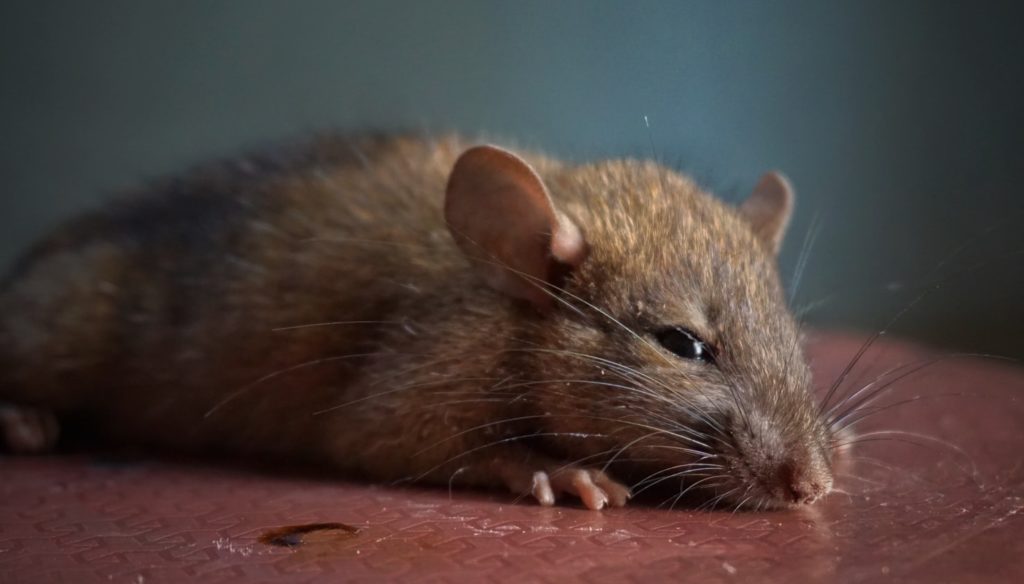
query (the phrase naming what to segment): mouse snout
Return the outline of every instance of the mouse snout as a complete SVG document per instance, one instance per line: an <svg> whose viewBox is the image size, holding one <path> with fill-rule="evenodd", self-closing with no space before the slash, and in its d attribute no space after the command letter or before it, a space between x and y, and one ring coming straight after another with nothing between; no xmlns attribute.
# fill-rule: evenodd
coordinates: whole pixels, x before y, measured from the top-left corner
<svg viewBox="0 0 1024 584"><path fill-rule="evenodd" d="M777 472L779 484L785 497L789 502L801 504L810 504L829 493L832 486L832 478L829 473L809 472L799 464L788 460L780 465Z"/></svg>
<svg viewBox="0 0 1024 584"><path fill-rule="evenodd" d="M786 501L799 504L809 504L828 494L832 490L833 476L823 456L815 454L805 457L792 457L780 463L776 470L777 483Z"/></svg>

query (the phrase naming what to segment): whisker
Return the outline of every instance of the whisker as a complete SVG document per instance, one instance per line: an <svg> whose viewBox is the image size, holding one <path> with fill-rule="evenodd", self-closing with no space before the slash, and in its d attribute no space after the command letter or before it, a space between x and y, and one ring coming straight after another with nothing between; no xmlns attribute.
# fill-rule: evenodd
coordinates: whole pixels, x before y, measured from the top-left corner
<svg viewBox="0 0 1024 584"><path fill-rule="evenodd" d="M713 470L720 470L724 468L720 465L703 465L696 463L678 465L651 473L643 479L637 482L633 486L633 493L635 497L643 492L661 483L674 479L684 479L694 475L699 475L700 471ZM657 477L660 474L665 474L666 476Z"/></svg>
<svg viewBox="0 0 1024 584"><path fill-rule="evenodd" d="M816 212L812 218L809 228L805 235L800 254L799 254L791 284L791 290L789 302L792 305L802 280L802 277L813 247L820 232L821 226L819 222L820 214Z"/></svg>
<svg viewBox="0 0 1024 584"><path fill-rule="evenodd" d="M902 442L934 450L925 445L910 439L913 438L937 444L945 447L960 455L970 463L971 467L970 471L957 464L961 471L974 477L978 473L976 464L966 451L955 444L929 435L906 431L894 430L879 430L864 434L851 441L846 445L857 443L879 441L891 441Z"/></svg>
<svg viewBox="0 0 1024 584"><path fill-rule="evenodd" d="M528 434L514 436L501 439L484 444L461 452L451 457L413 478L413 482L417 482L448 464L460 458L467 456L484 449L522 440L543 437L554 437L558 436L584 439L598 437L605 437L605 435L597 433L563 432L537 432Z"/></svg>
<svg viewBox="0 0 1024 584"><path fill-rule="evenodd" d="M993 397L981 394L963 393L942 393L944 394L922 395L916 395L910 398L887 404L881 406L867 407L859 407L852 411L851 414L862 414L845 419L843 424L835 428L835 431L851 428L856 424L872 416L895 408L904 405L927 399L934 399L950 397L967 397L978 398Z"/></svg>
<svg viewBox="0 0 1024 584"><path fill-rule="evenodd" d="M885 372L870 383L841 401L824 414L830 425L835 423L873 402L886 389L895 383L917 372L942 361L963 358L980 358L1016 362L1016 359L995 355L980 353L954 353L936 357L915 363L898 366ZM835 412L842 406L857 399L859 395L886 376L909 367L910 369L891 379L877 389L868 393L860 402L850 403L850 408L845 411Z"/></svg>
<svg viewBox="0 0 1024 584"><path fill-rule="evenodd" d="M372 394L351 400L332 406L315 411L310 415L318 416L332 412L360 403L373 399L400 392L408 391L412 389L459 382L483 380L492 380L497 378L462 378L450 379L447 378L415 384L411 384Z"/></svg>
<svg viewBox="0 0 1024 584"><path fill-rule="evenodd" d="M350 321L334 321L311 323L272 328L271 332L278 332L296 330L320 327L329 327L347 325L406 325L406 321L369 320L352 320Z"/></svg>
<svg viewBox="0 0 1024 584"><path fill-rule="evenodd" d="M359 353L335 356L316 359L278 370L263 376L251 383L231 393L213 406L204 414L204 418L208 418L215 412L231 401L261 384L276 377L298 370L329 362L333 362L356 358L366 357L380 354L380 352L372 352L370 353Z"/></svg>
<svg viewBox="0 0 1024 584"><path fill-rule="evenodd" d="M819 412L824 411L835 392L867 351L879 338L883 336L905 315L930 294L939 289L947 283L957 278L966 276L986 266L993 260L989 258L965 268L955 273L936 280L925 286L923 290L902 308L878 331L871 335L861 346L853 357L834 382L823 400ZM1015 250L1006 254L1001 254L1004 258L1024 254L1024 250Z"/></svg>
<svg viewBox="0 0 1024 584"><path fill-rule="evenodd" d="M690 491L706 481L715 479L716 478L725 478L725 475L714 475L699 480L691 484L674 497L672 505L670 506L670 510L674 509L675 505Z"/></svg>

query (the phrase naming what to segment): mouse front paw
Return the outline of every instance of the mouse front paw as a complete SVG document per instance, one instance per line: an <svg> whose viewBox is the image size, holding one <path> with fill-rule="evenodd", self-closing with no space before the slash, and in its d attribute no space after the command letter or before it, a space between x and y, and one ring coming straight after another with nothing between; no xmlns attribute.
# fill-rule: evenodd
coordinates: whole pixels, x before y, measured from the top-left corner
<svg viewBox="0 0 1024 584"><path fill-rule="evenodd" d="M578 497L589 510L600 510L607 506L616 507L624 506L631 496L630 489L599 469L578 467L574 465L545 464L539 469L535 466L519 463L509 463L499 471L507 485L513 493L524 496L532 496L540 505L551 506L563 495Z"/></svg>

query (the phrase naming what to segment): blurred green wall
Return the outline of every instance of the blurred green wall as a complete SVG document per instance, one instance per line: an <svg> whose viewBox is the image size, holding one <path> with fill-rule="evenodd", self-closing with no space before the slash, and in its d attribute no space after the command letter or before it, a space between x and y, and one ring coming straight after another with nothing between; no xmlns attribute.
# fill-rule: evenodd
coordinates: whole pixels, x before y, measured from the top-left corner
<svg viewBox="0 0 1024 584"><path fill-rule="evenodd" d="M0 148L0 265L41 232L117 187L242 147L326 126L455 129L508 139L570 158L655 153L731 201L745 195L763 169L780 168L790 175L800 195L797 217L783 256L784 275L794 277L803 241L814 241L794 300L813 324L874 330L931 283L943 282L898 323L897 331L942 345L1024 356L1022 295L1024 147L1024 42L1020 33L1023 12L1012 3L978 2L365 2L249 0L236 2L130 1L4 2L0 8Z"/></svg>

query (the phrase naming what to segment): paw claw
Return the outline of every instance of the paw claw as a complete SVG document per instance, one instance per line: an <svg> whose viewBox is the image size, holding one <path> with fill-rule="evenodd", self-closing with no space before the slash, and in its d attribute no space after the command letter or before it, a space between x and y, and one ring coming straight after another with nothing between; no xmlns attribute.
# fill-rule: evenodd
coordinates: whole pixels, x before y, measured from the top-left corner
<svg viewBox="0 0 1024 584"><path fill-rule="evenodd" d="M600 510L606 507L620 507L626 504L631 495L629 488L613 479L599 469L582 468L571 465L560 464L551 460L544 460L538 465L535 457L533 464L499 459L492 464L510 490L518 495L531 496L542 506L553 506L562 494L579 498L585 507L592 510ZM535 470L539 466L544 470Z"/></svg>
<svg viewBox="0 0 1024 584"><path fill-rule="evenodd" d="M538 502L543 506L552 506L555 502L555 496L551 486L549 478L546 472L538 471L533 474L533 479L531 493Z"/></svg>
<svg viewBox="0 0 1024 584"><path fill-rule="evenodd" d="M608 502L608 496L602 489L595 484L591 477L591 471L581 469L570 472L572 488L570 490L582 500L586 507L592 510L600 510L605 507Z"/></svg>
<svg viewBox="0 0 1024 584"><path fill-rule="evenodd" d="M603 473L600 474L595 481L597 486L601 488L606 495L611 506L618 507L624 506L632 496L631 490L624 485L615 481Z"/></svg>

